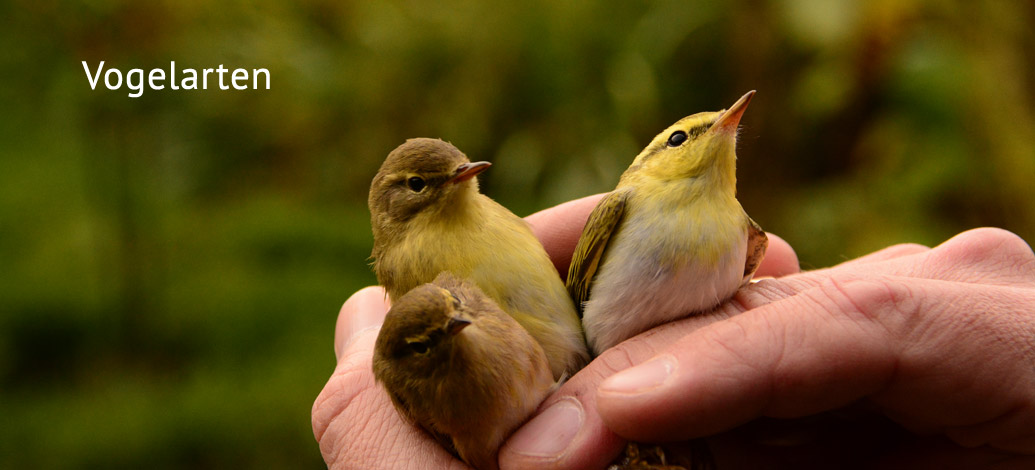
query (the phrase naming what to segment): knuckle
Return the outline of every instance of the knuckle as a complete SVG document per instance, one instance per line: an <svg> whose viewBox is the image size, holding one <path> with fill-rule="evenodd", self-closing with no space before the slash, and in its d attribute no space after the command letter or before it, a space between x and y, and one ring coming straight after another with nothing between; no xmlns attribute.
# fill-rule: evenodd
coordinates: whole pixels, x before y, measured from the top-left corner
<svg viewBox="0 0 1035 470"><path fill-rule="evenodd" d="M600 373L607 376L630 367L634 364L627 345L623 343L611 348L598 357L597 362L599 362L598 368L600 369Z"/></svg>
<svg viewBox="0 0 1035 470"><path fill-rule="evenodd" d="M609 349L599 356L594 362L599 364L594 367L596 372L603 378L638 364L650 358L659 353L658 349L653 347L652 343L639 336L637 336L621 343Z"/></svg>
<svg viewBox="0 0 1035 470"><path fill-rule="evenodd" d="M983 227L964 232L963 236L983 242L983 244L1006 248L1011 248L1025 251L1031 254L1031 249L1023 239L1017 235L1004 229L992 227Z"/></svg>
<svg viewBox="0 0 1035 470"><path fill-rule="evenodd" d="M908 284L886 277L847 280L831 277L820 285L818 292L824 297L820 302L831 303L837 312L859 321L873 321L883 324L913 316L919 307L916 295Z"/></svg>
<svg viewBox="0 0 1035 470"><path fill-rule="evenodd" d="M1030 265L1035 263L1035 254L1030 246L1019 236L1004 229L987 227L970 230L954 237L937 248L937 252L941 259L951 262L957 265L961 263L968 264L1004 263Z"/></svg>
<svg viewBox="0 0 1035 470"><path fill-rule="evenodd" d="M764 315L751 319L747 319L740 317L718 324L714 327L701 330L700 343L710 345L699 353L706 356L715 355L712 359L722 357L731 357L736 359L736 363L748 368L764 368L773 363L779 362L785 354L787 347L786 332L774 325ZM752 348L748 345L766 345L766 348Z"/></svg>

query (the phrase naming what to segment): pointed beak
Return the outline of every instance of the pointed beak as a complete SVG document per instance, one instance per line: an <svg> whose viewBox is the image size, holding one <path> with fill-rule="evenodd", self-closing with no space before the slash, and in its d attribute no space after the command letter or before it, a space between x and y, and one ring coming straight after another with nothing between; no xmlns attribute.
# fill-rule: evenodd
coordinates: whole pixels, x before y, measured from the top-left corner
<svg viewBox="0 0 1035 470"><path fill-rule="evenodd" d="M447 322L445 327L446 331L450 336L454 336L471 324L472 321L456 317L451 317Z"/></svg>
<svg viewBox="0 0 1035 470"><path fill-rule="evenodd" d="M463 182L473 178L487 169L491 166L491 163L486 161L481 161L477 162L472 162L463 164L458 167L449 182L454 184Z"/></svg>
<svg viewBox="0 0 1035 470"><path fill-rule="evenodd" d="M746 93L713 124L711 128L713 130L725 132L735 132L738 126L742 116L755 93L755 89Z"/></svg>

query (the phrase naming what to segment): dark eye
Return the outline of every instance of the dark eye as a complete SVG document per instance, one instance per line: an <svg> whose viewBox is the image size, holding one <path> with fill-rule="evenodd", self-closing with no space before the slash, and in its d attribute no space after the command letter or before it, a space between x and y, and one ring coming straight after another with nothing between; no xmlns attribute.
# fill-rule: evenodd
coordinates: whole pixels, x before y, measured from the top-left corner
<svg viewBox="0 0 1035 470"><path fill-rule="evenodd" d="M407 185L412 191L417 192L421 192L425 188L426 184L425 180L419 177L415 176L411 177L407 180Z"/></svg>
<svg viewBox="0 0 1035 470"><path fill-rule="evenodd" d="M420 341L413 341L408 343L408 345L414 353L423 355L427 353L429 349L427 343Z"/></svg>
<svg viewBox="0 0 1035 470"><path fill-rule="evenodd" d="M687 136L686 132L680 130L672 133L669 138L667 144L671 147L678 147L687 140Z"/></svg>

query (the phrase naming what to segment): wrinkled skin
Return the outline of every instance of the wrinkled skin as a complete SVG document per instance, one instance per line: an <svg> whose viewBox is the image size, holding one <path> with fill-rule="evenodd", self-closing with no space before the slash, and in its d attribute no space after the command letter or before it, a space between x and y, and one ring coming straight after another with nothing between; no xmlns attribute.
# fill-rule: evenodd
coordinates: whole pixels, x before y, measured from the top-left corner
<svg viewBox="0 0 1035 470"><path fill-rule="evenodd" d="M771 246L757 276L775 276L744 288L734 299L711 314L684 319L652 329L605 352L544 402L537 417L518 430L499 452L502 469L601 469L621 450L626 438L639 441L679 441L708 436L720 468L756 468L762 458L768 468L822 468L850 462L857 468L1035 468L1035 274L1035 255L1022 239L1001 229L980 229L964 232L933 248L900 244L827 269L798 273L797 260L789 244L770 234ZM372 286L356 293L345 303L338 318L335 342L337 367L313 406L313 430L329 468L465 468L430 437L399 418L385 393L373 382L370 360L377 329L388 307L383 290ZM564 272L584 222L600 195L567 203L527 217L560 271ZM649 361L643 368L617 373Z"/></svg>

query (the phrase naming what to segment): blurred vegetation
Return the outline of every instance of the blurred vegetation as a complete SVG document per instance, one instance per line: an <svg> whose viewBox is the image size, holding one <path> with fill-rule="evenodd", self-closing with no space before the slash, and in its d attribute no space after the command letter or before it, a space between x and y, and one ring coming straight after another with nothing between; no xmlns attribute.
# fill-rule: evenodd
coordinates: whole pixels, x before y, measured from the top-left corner
<svg viewBox="0 0 1035 470"><path fill-rule="evenodd" d="M748 89L759 90L743 122L739 167L741 200L755 221L792 242L805 267L822 267L901 241L934 244L974 226L995 225L1035 240L1035 35L1035 5L1030 2L911 0L834 1L812 0L525 2L304 1L171 2L17 0L2 4L0 140L0 257L5 269L0 291L0 468L319 468L322 464L310 427L310 405L333 368L332 330L339 305L357 288L376 282L366 265L371 242L365 199L370 179L386 153L410 136L449 139L473 158L496 162L483 179L483 190L521 215L573 198L610 189L635 154L654 134L684 115L726 107ZM134 100L121 91L90 90L81 63L123 69L234 67L270 69L270 91L150 91Z"/></svg>

